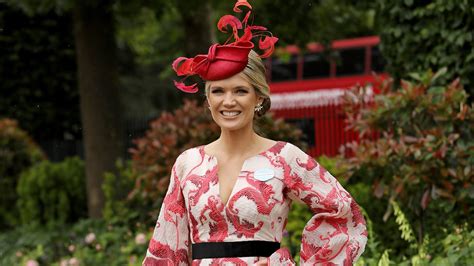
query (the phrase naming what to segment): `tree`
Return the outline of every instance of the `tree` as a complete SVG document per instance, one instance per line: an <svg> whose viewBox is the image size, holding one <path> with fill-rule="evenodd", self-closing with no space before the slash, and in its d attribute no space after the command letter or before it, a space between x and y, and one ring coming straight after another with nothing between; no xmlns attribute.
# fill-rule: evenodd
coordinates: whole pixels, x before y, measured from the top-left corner
<svg viewBox="0 0 474 266"><path fill-rule="evenodd" d="M83 3L76 3L73 11L74 15L74 28L78 67L79 87L81 102L81 114L84 131L84 137L87 183L88 205L89 216L96 218L101 217L104 203L104 195L102 190L103 174L115 168L115 160L122 156L123 134L118 88L118 76L114 34L114 20L111 1L101 1L95 5L87 5Z"/></svg>
<svg viewBox="0 0 474 266"><path fill-rule="evenodd" d="M315 1L311 0L261 0L253 2L255 13L255 19L258 25L266 25L280 40L279 45L297 44L303 49L308 42L316 41L327 45L332 40L370 35L376 34L378 25L374 23L374 10L369 6L347 0L336 0L332 1L324 0Z"/></svg>
<svg viewBox="0 0 474 266"><path fill-rule="evenodd" d="M77 54L77 64L81 115L85 148L87 189L88 197L88 212L90 217L99 218L101 214L104 202L104 197L101 187L104 172L115 170L115 160L122 155L123 131L121 125L121 111L118 93L118 79L115 38L114 17L112 11L113 1L77 1L71 0L61 1L49 0L51 1L33 2L25 0L23 1L7 1L11 6L20 8L29 15L42 14L52 10L73 15L75 45Z"/></svg>
<svg viewBox="0 0 474 266"><path fill-rule="evenodd" d="M69 16L57 14L52 11L32 17L22 12L4 4L0 4L0 23L1 27L0 46L2 50L2 56L0 56L0 75L2 81L0 85L0 117L16 119L22 128L30 133L33 139L40 143L47 140L68 138L75 139L81 139L79 107L79 96L77 85L74 43L74 37L71 30L72 22Z"/></svg>
<svg viewBox="0 0 474 266"><path fill-rule="evenodd" d="M381 50L387 62L387 70L395 79L408 78L409 73L424 71L429 68L435 70L446 66L448 70L447 76L442 77L446 82L460 76L462 84L469 89L468 93L474 94L474 50L472 45L474 37L474 1L470 0L456 1L445 1L441 0L429 1L388 1L379 0L376 5L380 23L384 26L381 32Z"/></svg>

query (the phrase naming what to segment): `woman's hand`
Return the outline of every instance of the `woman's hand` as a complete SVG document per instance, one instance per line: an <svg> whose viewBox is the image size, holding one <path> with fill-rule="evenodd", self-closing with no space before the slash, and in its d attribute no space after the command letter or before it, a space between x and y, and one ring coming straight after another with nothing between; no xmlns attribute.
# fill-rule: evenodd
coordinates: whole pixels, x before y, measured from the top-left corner
<svg viewBox="0 0 474 266"><path fill-rule="evenodd" d="M255 266L267 266L268 264L268 259L264 258L266 259L262 259L258 261L253 265Z"/></svg>

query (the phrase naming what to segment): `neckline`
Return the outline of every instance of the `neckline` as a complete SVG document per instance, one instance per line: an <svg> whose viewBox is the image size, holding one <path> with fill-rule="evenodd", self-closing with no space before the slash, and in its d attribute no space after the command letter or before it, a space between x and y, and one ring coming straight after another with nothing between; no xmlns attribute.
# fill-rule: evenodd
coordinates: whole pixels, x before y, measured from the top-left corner
<svg viewBox="0 0 474 266"><path fill-rule="evenodd" d="M251 159L265 154L271 150L278 145L279 145L283 142L281 141L275 141L277 142L270 147L260 152L245 159L242 164L240 168L240 170L232 187L228 197L226 201L223 200L221 194L220 188L219 175L218 173L220 168L218 160L216 156L207 154L204 149L205 145L201 146L203 154L209 158L215 161L215 166L217 167L216 171L217 187L217 197L220 202L224 205L224 208L228 208L227 207L235 192L234 193L235 188L237 185L241 175L244 170L246 163Z"/></svg>
<svg viewBox="0 0 474 266"><path fill-rule="evenodd" d="M258 156L263 155L268 152L281 143L283 142L281 141L275 141L275 143L268 148L256 154L252 155L248 157L244 160L244 163L250 159ZM201 146L203 154L208 157L211 158L217 159L216 155L211 155L205 152L205 149L206 145L203 145Z"/></svg>

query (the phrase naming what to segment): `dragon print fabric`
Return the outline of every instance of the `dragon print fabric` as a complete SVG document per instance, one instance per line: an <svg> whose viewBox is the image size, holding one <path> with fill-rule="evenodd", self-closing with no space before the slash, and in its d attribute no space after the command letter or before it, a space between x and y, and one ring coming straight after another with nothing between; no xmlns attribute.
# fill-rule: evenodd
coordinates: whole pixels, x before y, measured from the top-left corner
<svg viewBox="0 0 474 266"><path fill-rule="evenodd" d="M311 157L292 144L280 141L269 149L247 159L243 164L239 175L227 202L221 200L219 191L217 158L204 152L204 145L187 150L180 155L173 166L169 185L143 265L251 265L263 258L259 257L249 257L206 259L191 259L190 248L192 243L211 242L228 242L257 240L281 242L292 200L303 202L311 209L313 216L307 223L302 233L300 256L300 265L352 265L364 250L367 239L367 233L364 219L357 204L337 180ZM268 257L269 265L295 265L290 253L286 248L281 248ZM254 174L260 169L271 169L274 177L262 182Z"/></svg>

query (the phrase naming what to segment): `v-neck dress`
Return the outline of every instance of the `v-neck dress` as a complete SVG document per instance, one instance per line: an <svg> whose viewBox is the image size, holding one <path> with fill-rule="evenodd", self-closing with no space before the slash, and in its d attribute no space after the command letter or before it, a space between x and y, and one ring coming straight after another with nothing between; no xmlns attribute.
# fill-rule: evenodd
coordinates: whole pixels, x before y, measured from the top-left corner
<svg viewBox="0 0 474 266"><path fill-rule="evenodd" d="M212 242L232 242L258 240L281 242L292 200L303 202L311 209L313 216L307 223L302 234L300 256L301 265L351 265L363 253L367 239L367 234L365 221L356 202L337 180L311 157L290 143L279 141L269 149L247 159L244 163L227 202L222 202L219 191L217 158L204 152L204 146L188 149L178 157L172 169L169 187L163 202L153 235L142 265L251 265L263 258L251 257L200 259L191 260L191 243ZM281 248L268 257L269 265L295 265L290 253L286 248ZM268 181L259 177L263 168L267 172Z"/></svg>

